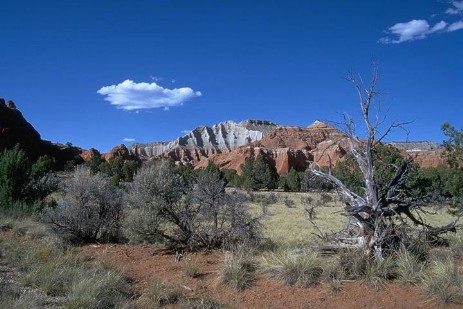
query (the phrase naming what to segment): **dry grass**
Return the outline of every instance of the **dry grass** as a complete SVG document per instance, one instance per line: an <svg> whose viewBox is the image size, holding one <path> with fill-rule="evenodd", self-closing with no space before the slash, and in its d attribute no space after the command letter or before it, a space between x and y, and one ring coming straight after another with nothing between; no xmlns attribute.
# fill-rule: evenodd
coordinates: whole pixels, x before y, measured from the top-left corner
<svg viewBox="0 0 463 309"><path fill-rule="evenodd" d="M418 284L422 279L424 275L425 264L420 258L404 248L405 247L401 247L396 257L396 268L398 280L406 284Z"/></svg>
<svg viewBox="0 0 463 309"><path fill-rule="evenodd" d="M305 287L314 285L320 282L323 272L322 264L320 257L317 253L311 252L300 254L295 254L288 251L277 253L271 253L263 258L262 270L271 277L282 281L286 284L291 286L295 285Z"/></svg>
<svg viewBox="0 0 463 309"><path fill-rule="evenodd" d="M279 199L275 204L268 206L267 213L263 220L264 232L264 236L276 244L278 248L290 248L320 243L320 239L312 234L316 231L306 218L305 206L301 202L301 197L308 196L312 197L315 202L320 200L320 193L315 193L275 192ZM315 221L325 232L335 231L342 228L346 222L344 217L338 213L341 209L342 205L338 202L330 202L321 207L317 208L317 215ZM284 204L285 198L294 201L293 207L288 207ZM255 213L261 211L261 206L253 203L252 208ZM266 192L260 192L257 194L270 194Z"/></svg>
<svg viewBox="0 0 463 309"><path fill-rule="evenodd" d="M0 234L1 246L6 253L5 258L8 264L14 267L20 272L19 283L36 289L50 296L60 296L62 308L92 308L96 309L120 307L130 302L130 293L126 278L119 272L100 265L89 266L85 264L84 258L78 255L72 250L66 247L54 236L48 233L46 229L41 224L30 219L15 221L10 228L13 233L5 234ZM15 299L14 305L1 308L21 308L22 294L19 299ZM10 301L6 299L1 301Z"/></svg>
<svg viewBox="0 0 463 309"><path fill-rule="evenodd" d="M307 214L305 210L306 205L300 200L306 197L310 197L314 203L318 203L322 206L316 208L316 215L314 221L325 233L329 233L333 231L337 231L343 228L347 222L345 217L341 215L343 204L339 201L334 193L329 194L331 201L327 201L326 197L327 193L319 193L311 192L307 193L291 192L258 192L253 193L256 201L262 200L267 196L271 194L276 195L275 203L267 206L266 210L266 214L262 220L264 237L274 244L279 249L283 249L321 244L322 242L318 237L312 234L317 232L307 219ZM434 206L424 207L428 213L422 215L426 222L435 226L443 226L455 220L455 217L448 213L445 208L436 211ZM254 214L258 214L262 212L262 206L257 202L251 204L251 209ZM283 201L290 200L294 201L294 205L288 208Z"/></svg>
<svg viewBox="0 0 463 309"><path fill-rule="evenodd" d="M461 268L453 262L453 258L441 261L436 261L432 262L431 266L428 270L426 275L423 281L423 285L426 291L440 302L445 303L460 303L463 299L463 273Z"/></svg>
<svg viewBox="0 0 463 309"><path fill-rule="evenodd" d="M198 276L199 274L199 267L195 260L189 255L187 255L183 260L182 264L182 268L183 272L187 277L194 278Z"/></svg>
<svg viewBox="0 0 463 309"><path fill-rule="evenodd" d="M238 290L242 290L250 286L254 279L254 275L255 267L254 262L250 259L249 255L247 255L243 252L230 252L225 254L225 257L222 266L220 270L220 282L225 285L234 289Z"/></svg>

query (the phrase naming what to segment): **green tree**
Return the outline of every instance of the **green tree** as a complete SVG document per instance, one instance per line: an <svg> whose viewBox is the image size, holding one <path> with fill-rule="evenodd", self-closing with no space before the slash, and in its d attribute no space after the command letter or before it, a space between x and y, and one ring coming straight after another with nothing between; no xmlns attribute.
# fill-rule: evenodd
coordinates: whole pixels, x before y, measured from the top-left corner
<svg viewBox="0 0 463 309"><path fill-rule="evenodd" d="M447 122L442 125L443 132L449 139L443 142L445 149L444 155L447 159L449 165L454 168L463 168L463 129L459 131L455 129L452 125Z"/></svg>
<svg viewBox="0 0 463 309"><path fill-rule="evenodd" d="M245 190L255 190L254 181L254 163L255 159L254 157L250 157L245 160L245 163L241 165L242 175L242 185Z"/></svg>
<svg viewBox="0 0 463 309"><path fill-rule="evenodd" d="M127 160L123 162L122 172L123 180L127 182L129 182L133 181L133 177L137 170L138 170L139 164L137 161L133 160Z"/></svg>
<svg viewBox="0 0 463 309"><path fill-rule="evenodd" d="M41 156L32 166L25 153L17 144L14 148L0 152L0 209L8 209L14 207L16 202L24 202L28 203L42 199L56 188L56 184L49 178L49 173L53 168L55 163L53 159L47 156Z"/></svg>
<svg viewBox="0 0 463 309"><path fill-rule="evenodd" d="M262 155L258 155L255 160L253 168L254 188L257 189L276 189L278 185L278 181L279 177L275 167L273 163L267 157Z"/></svg>
<svg viewBox="0 0 463 309"><path fill-rule="evenodd" d="M90 168L90 170L94 173L96 173L100 171L100 167L103 162L105 162L105 160L100 156L96 155L92 157L90 161L85 164Z"/></svg>
<svg viewBox="0 0 463 309"><path fill-rule="evenodd" d="M288 191L298 192L301 188L301 180L297 171L293 168L291 168L287 176L286 181L286 187Z"/></svg>
<svg viewBox="0 0 463 309"><path fill-rule="evenodd" d="M226 169L222 170L224 178L226 182L227 186L237 187L241 187L242 185L242 177L238 175L236 171L232 169Z"/></svg>
<svg viewBox="0 0 463 309"><path fill-rule="evenodd" d="M19 148L18 144L12 149L3 151L0 155L0 205L3 209L12 207L14 202L23 198L29 181L31 165L24 151Z"/></svg>

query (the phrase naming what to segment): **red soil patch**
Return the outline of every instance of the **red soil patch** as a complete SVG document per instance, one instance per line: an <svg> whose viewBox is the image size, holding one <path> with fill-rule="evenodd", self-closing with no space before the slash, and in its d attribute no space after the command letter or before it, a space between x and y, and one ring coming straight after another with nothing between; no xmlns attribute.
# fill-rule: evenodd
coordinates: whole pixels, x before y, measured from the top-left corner
<svg viewBox="0 0 463 309"><path fill-rule="evenodd" d="M408 286L395 283L388 283L378 290L366 286L359 282L343 282L343 288L341 292L335 293L331 292L326 283L316 287L306 288L289 287L275 280L259 276L249 289L242 291L236 291L220 284L218 279L220 266L223 256L221 252L215 251L209 254L201 253L190 254L190 257L199 265L199 276L195 278L188 278L183 272L183 264L175 262L175 255L167 253L162 247L154 245L107 245L93 246L80 247L81 252L92 257L97 262L105 262L121 270L133 279L136 291L142 292L155 280L160 280L168 285L185 286L193 290L185 290L186 295L195 298L207 296L235 308L368 308L461 308L461 305L440 305L426 297L419 287Z"/></svg>

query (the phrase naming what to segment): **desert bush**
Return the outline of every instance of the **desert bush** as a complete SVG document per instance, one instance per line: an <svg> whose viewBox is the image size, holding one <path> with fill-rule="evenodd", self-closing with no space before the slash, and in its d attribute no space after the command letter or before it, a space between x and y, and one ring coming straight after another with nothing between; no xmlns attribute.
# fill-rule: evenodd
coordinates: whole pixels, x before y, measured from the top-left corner
<svg viewBox="0 0 463 309"><path fill-rule="evenodd" d="M377 259L360 249L347 249L340 253L340 266L345 277L349 279L359 279L369 285L376 287L380 286L386 280L396 278L396 266L393 256L387 256L383 259Z"/></svg>
<svg viewBox="0 0 463 309"><path fill-rule="evenodd" d="M382 260L370 257L367 261L366 267L363 273L362 280L367 284L375 288L377 288L384 284L384 281L393 279L397 276L396 271L396 266L395 261L393 256L385 256Z"/></svg>
<svg viewBox="0 0 463 309"><path fill-rule="evenodd" d="M167 240L171 247L185 246L192 250L200 248L214 248L229 247L239 243L258 244L261 238L259 218L252 218L249 214L249 207L246 202L246 197L242 193L235 191L229 193L225 192L225 184L217 170L211 168L200 171L193 177L192 185L186 188L180 175L176 174L172 165L165 161L159 161L153 165L142 168L136 176L126 198L127 203L126 212L125 228L128 238L133 241L148 241Z"/></svg>
<svg viewBox="0 0 463 309"><path fill-rule="evenodd" d="M287 196L285 196L283 201L285 206L289 208L293 208L295 207L295 203L294 200L293 200Z"/></svg>
<svg viewBox="0 0 463 309"><path fill-rule="evenodd" d="M183 260L183 264L182 266L183 272L187 277L194 278L198 276L199 272L199 268L197 263L192 257L187 255Z"/></svg>
<svg viewBox="0 0 463 309"><path fill-rule="evenodd" d="M98 309L115 308L129 302L130 294L126 278L118 271L101 267L99 268L87 269L77 273L70 286L64 302L64 306L69 309L76 309L85 308Z"/></svg>
<svg viewBox="0 0 463 309"><path fill-rule="evenodd" d="M316 218L317 208L321 206L320 201L314 202L313 198L310 196L302 196L301 199L301 204L310 220L312 220Z"/></svg>
<svg viewBox="0 0 463 309"><path fill-rule="evenodd" d="M224 309L229 307L221 303L216 300L206 296L199 299L187 299L183 302L179 304L179 308L182 309Z"/></svg>
<svg viewBox="0 0 463 309"><path fill-rule="evenodd" d="M9 265L13 266L20 272L19 281L21 285L34 287L50 296L59 296L60 304L65 308L115 308L124 304L130 303L131 294L129 290L126 278L116 271L99 265L90 266L85 264L84 258L74 252L63 247L61 242L52 235L37 235L31 238L28 232L11 241L7 241L1 244L7 249L6 259ZM18 227L31 226L27 222ZM31 299L29 308L35 307ZM31 229L39 229L35 227Z"/></svg>
<svg viewBox="0 0 463 309"><path fill-rule="evenodd" d="M227 286L238 290L242 290L250 286L254 278L255 265L249 257L243 252L230 252L226 253L223 263L220 269L220 279L221 283Z"/></svg>
<svg viewBox="0 0 463 309"><path fill-rule="evenodd" d="M134 177L134 181L130 186L125 198L126 203L125 212L124 231L131 242L154 242L165 238L175 240L176 233L185 243L191 235L191 230L187 221L196 214L187 212L191 209L184 207L182 197L185 187L182 176L176 173L173 166L167 161L158 161L151 165L143 166ZM165 230L165 225L173 222L175 230L175 234L168 234ZM184 233L181 237L180 232Z"/></svg>
<svg viewBox="0 0 463 309"><path fill-rule="evenodd" d="M453 254L456 258L463 258L463 235L460 233L455 234L450 240L450 248Z"/></svg>
<svg viewBox="0 0 463 309"><path fill-rule="evenodd" d="M297 254L286 251L279 253L272 253L265 257L262 267L263 272L269 275L270 277L278 279L291 286L296 285L305 287L317 284L320 282L323 272L320 256L314 252L309 252L301 254Z"/></svg>
<svg viewBox="0 0 463 309"><path fill-rule="evenodd" d="M413 254L404 247L401 247L397 254L396 259L396 268L398 280L404 283L411 284L415 284L419 283L422 279L424 274L425 264L424 262L420 261L419 257Z"/></svg>
<svg viewBox="0 0 463 309"><path fill-rule="evenodd" d="M89 243L97 241L104 241L118 239L122 210L122 203L121 194L119 190L111 184L108 178L100 174L93 174L88 167L78 166L75 170L73 177L64 182L63 195L58 201L56 208L48 211L47 219L55 232L66 240L72 243Z"/></svg>
<svg viewBox="0 0 463 309"><path fill-rule="evenodd" d="M278 202L278 197L276 193L272 192L267 195L267 202L271 205L272 205Z"/></svg>
<svg viewBox="0 0 463 309"><path fill-rule="evenodd" d="M18 291L10 290L5 291L3 287L1 292L0 290L0 308L15 309L22 309L39 308L43 303L43 299L33 294L19 294L18 296Z"/></svg>
<svg viewBox="0 0 463 309"><path fill-rule="evenodd" d="M321 193L320 196L320 203L321 201L322 205L325 205L333 201L333 199L331 195L327 193Z"/></svg>
<svg viewBox="0 0 463 309"><path fill-rule="evenodd" d="M434 297L440 302L444 303L461 302L463 299L463 274L461 268L456 265L452 259L448 259L443 261L436 261L432 262L431 266L424 278L423 285L427 293Z"/></svg>
<svg viewBox="0 0 463 309"><path fill-rule="evenodd" d="M173 304L177 303L183 296L182 290L178 287L172 287L168 286L161 281L157 280L150 285L146 291L142 294L140 298L140 302L143 308L158 308L166 305Z"/></svg>
<svg viewBox="0 0 463 309"><path fill-rule="evenodd" d="M346 249L339 253L340 262L340 266L346 278L351 279L357 279L362 277L366 269L369 257L364 251L359 249L354 249L350 250Z"/></svg>

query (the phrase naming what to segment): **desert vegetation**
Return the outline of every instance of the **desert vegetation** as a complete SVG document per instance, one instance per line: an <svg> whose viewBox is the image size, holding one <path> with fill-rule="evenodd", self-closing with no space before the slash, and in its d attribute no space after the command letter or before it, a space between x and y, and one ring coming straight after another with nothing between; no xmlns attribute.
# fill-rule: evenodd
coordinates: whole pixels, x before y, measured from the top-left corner
<svg viewBox="0 0 463 309"><path fill-rule="evenodd" d="M344 138L349 141L352 152L335 166L319 167L315 161L307 172L290 169L287 175L278 175L270 159L261 155L246 160L239 174L231 170L221 170L213 163L202 169L176 165L165 158L142 163L115 157L107 161L97 157L68 171L57 173L53 158L42 156L32 163L20 146L0 152L0 259L11 279L1 278L0 307L22 308L27 304L38 307L89 308L154 308L166 306L185 308L221 308L229 301L222 295L216 301L206 289L211 276L228 293L246 293L264 280L279 282L281 288L325 289L334 295L348 289L350 281L381 291L386 285L397 285L420 290L436 303L463 303L463 271L460 265L463 254L463 238L459 221L462 212L463 184L461 133L448 123L441 127L448 139L444 144L448 166L423 169L401 155L398 150L380 142L399 123L383 129L372 113L376 94L376 74L369 88L363 89L354 77L349 76L358 92L367 135L363 139L355 134L353 121L346 117ZM163 266L175 273L170 276L137 280L138 276L145 277L130 266L136 259L129 252L145 248L152 250L145 262L168 257L172 260L153 270L159 272ZM119 261L109 257L118 250L125 250Z"/></svg>

